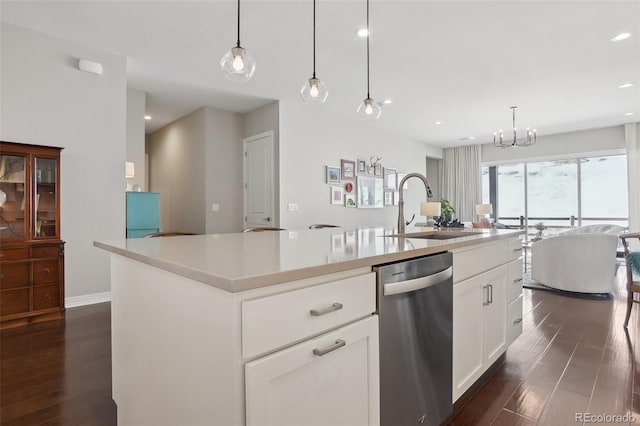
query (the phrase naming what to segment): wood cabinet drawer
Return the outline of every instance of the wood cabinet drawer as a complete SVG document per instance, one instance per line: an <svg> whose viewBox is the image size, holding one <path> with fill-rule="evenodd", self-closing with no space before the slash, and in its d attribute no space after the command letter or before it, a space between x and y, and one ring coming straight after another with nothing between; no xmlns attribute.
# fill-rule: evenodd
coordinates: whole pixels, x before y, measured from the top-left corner
<svg viewBox="0 0 640 426"><path fill-rule="evenodd" d="M29 257L29 249L25 247L26 248L4 249L0 250L0 260L4 261L7 260L14 260L25 259Z"/></svg>
<svg viewBox="0 0 640 426"><path fill-rule="evenodd" d="M60 292L58 284L53 285L38 287L34 287L33 291L34 293L34 310L38 310L57 307L60 306Z"/></svg>
<svg viewBox="0 0 640 426"><path fill-rule="evenodd" d="M58 282L59 278L59 259L53 260L33 261L33 284L35 285Z"/></svg>
<svg viewBox="0 0 640 426"><path fill-rule="evenodd" d="M242 302L242 349L244 358L249 358L294 343L371 314L376 310L376 285L374 272L288 292Z"/></svg>
<svg viewBox="0 0 640 426"><path fill-rule="evenodd" d="M3 263L0 267L0 290L28 286L30 282L30 262L26 261L25 262Z"/></svg>
<svg viewBox="0 0 640 426"><path fill-rule="evenodd" d="M459 250L453 250L453 282L457 283L478 274L489 270L507 262L506 254L507 246L507 242L492 243L479 247L467 248Z"/></svg>
<svg viewBox="0 0 640 426"><path fill-rule="evenodd" d="M32 258L59 257L59 252L60 250L58 246L46 246L42 247L36 247L32 248Z"/></svg>
<svg viewBox="0 0 640 426"><path fill-rule="evenodd" d="M509 260L521 259L522 255L522 241L518 238L516 238L508 241L508 245L507 258Z"/></svg>
<svg viewBox="0 0 640 426"><path fill-rule="evenodd" d="M29 311L29 301L30 289L18 289L16 290L10 290L0 291L0 316L4 316L22 313Z"/></svg>
<svg viewBox="0 0 640 426"><path fill-rule="evenodd" d="M510 303L522 294L522 284L523 280L522 273L522 267L523 267L521 258L510 262L507 266L507 303Z"/></svg>
<svg viewBox="0 0 640 426"><path fill-rule="evenodd" d="M523 317L523 297L521 294L519 297L508 305L507 316L507 342L509 346L516 338L522 334L523 324L522 325Z"/></svg>

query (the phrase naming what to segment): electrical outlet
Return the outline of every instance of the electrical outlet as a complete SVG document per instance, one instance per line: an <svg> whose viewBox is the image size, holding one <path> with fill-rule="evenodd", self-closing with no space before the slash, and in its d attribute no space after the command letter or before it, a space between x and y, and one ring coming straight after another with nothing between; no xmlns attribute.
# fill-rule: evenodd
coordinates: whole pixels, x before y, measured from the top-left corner
<svg viewBox="0 0 640 426"><path fill-rule="evenodd" d="M213 204L212 205L212 212L216 212L220 211L220 205L216 203L215 203Z"/></svg>
<svg viewBox="0 0 640 426"><path fill-rule="evenodd" d="M298 204L296 203L288 203L288 211L298 211Z"/></svg>

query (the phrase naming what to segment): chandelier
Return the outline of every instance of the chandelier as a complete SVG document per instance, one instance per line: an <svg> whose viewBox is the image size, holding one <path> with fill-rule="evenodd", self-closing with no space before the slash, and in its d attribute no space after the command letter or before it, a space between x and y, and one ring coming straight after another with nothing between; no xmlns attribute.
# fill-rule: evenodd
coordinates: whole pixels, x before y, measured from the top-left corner
<svg viewBox="0 0 640 426"><path fill-rule="evenodd" d="M513 140L504 142L503 131L501 130L494 134L493 143L495 147L505 148L512 147L517 147L522 146L527 147L535 144L537 139L536 134L536 129L531 130L528 126L526 129L526 137L520 140L517 139L517 131L515 123L515 112L518 107L516 106L509 107L512 111L512 118Z"/></svg>

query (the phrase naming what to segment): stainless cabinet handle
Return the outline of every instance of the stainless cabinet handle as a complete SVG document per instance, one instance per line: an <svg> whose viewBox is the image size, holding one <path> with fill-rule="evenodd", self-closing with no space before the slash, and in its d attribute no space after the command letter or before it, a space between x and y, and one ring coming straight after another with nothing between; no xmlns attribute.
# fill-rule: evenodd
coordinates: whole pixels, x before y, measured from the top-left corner
<svg viewBox="0 0 640 426"><path fill-rule="evenodd" d="M493 285L489 284L488 283L489 291L489 304L492 304L493 302Z"/></svg>
<svg viewBox="0 0 640 426"><path fill-rule="evenodd" d="M523 278L516 278L518 279L514 279L513 282L516 283L523 281Z"/></svg>
<svg viewBox="0 0 640 426"><path fill-rule="evenodd" d="M487 284L486 286L482 286L483 292L486 288L485 300L483 302L483 306L486 306L490 304L489 299L489 288Z"/></svg>
<svg viewBox="0 0 640 426"><path fill-rule="evenodd" d="M519 318L513 321L514 325L519 323L522 322L522 318Z"/></svg>
<svg viewBox="0 0 640 426"><path fill-rule="evenodd" d="M343 309L343 304L337 302L335 303L334 303L330 306L324 308L318 309L311 309L309 312L311 316L320 316L333 312Z"/></svg>
<svg viewBox="0 0 640 426"><path fill-rule="evenodd" d="M267 217L263 219L267 222L270 222L271 220L271 218L269 217Z"/></svg>
<svg viewBox="0 0 640 426"><path fill-rule="evenodd" d="M334 344L327 347L323 349L313 349L313 354L317 356L321 356L325 355L346 345L345 341L341 339L337 339Z"/></svg>

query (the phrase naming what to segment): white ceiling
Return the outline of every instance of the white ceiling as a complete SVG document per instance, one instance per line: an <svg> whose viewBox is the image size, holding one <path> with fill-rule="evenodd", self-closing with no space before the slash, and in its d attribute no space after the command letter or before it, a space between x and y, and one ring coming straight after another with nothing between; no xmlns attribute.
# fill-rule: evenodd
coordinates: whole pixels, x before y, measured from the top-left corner
<svg viewBox="0 0 640 426"><path fill-rule="evenodd" d="M640 113L640 1L432 1L372 0L370 5L371 47L371 95L375 100L392 99L378 121L366 124L442 147L490 142L496 128L509 129L511 121L510 105L518 105L517 125L537 127L539 136L637 121ZM1 1L3 21L128 58L129 87L147 93L147 113L154 117L150 132L204 105L244 113L277 99L297 99L300 86L311 74L312 1L242 1L241 45L256 59L257 69L252 81L243 84L228 81L220 71L219 60L236 41L236 2L232 0L202 1ZM317 1L317 73L329 89L328 103L320 107L330 113L359 121L355 109L366 94L366 42L353 33L365 23L365 0ZM610 38L623 31L633 31L632 38L613 44ZM625 90L616 87L627 81L637 84ZM460 140L474 135L476 140ZM301 104L300 108L319 108Z"/></svg>

